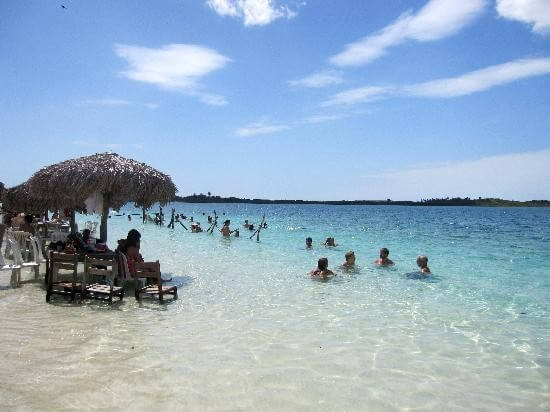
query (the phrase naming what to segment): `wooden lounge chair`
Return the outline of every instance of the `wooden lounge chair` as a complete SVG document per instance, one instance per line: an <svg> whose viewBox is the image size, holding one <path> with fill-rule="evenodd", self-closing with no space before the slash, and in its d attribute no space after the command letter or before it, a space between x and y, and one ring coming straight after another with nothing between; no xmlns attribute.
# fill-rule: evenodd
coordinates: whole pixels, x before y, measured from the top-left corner
<svg viewBox="0 0 550 412"><path fill-rule="evenodd" d="M52 251L50 261L50 274L48 280L48 284L46 297L46 301L49 302L52 295L57 294L66 296L71 295L71 301L75 300L76 293L80 293L81 289L81 284L77 282L78 258L77 254L72 254L53 252ZM60 277L59 270L68 270L72 272L72 281L70 282L62 280L56 280L56 277Z"/></svg>
<svg viewBox="0 0 550 412"><path fill-rule="evenodd" d="M177 286L173 285L162 285L163 281L161 277L160 266L159 261L154 262L134 263L135 271L135 296L136 300L140 300L140 294L158 295L160 301L163 302L164 295L172 295L174 299L177 299ZM151 284L141 288L140 279L145 279L146 283L148 279L156 281L156 284Z"/></svg>
<svg viewBox="0 0 550 412"><path fill-rule="evenodd" d="M123 287L115 286L114 284L118 271L118 263L115 258L105 259L99 259L85 255L85 266L84 275L82 283L82 291L81 298L88 297L107 301L112 304L113 296L119 297L120 301L122 301L124 295L124 291ZM87 283L87 280L93 276L103 276L106 283L96 283L98 282Z"/></svg>

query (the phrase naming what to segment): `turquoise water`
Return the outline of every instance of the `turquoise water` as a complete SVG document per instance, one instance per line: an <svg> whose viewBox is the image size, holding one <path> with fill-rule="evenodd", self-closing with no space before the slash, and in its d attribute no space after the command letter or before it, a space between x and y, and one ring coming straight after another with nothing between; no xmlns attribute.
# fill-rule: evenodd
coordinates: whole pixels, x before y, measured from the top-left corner
<svg viewBox="0 0 550 412"><path fill-rule="evenodd" d="M68 305L60 301L52 305L45 304L42 286L31 282L19 289L0 290L0 306L5 318L3 339L8 349L2 356L5 366L0 375L0 394L6 406L27 408L81 406L93 398L99 407L145 409L155 408L207 410L396 410L415 409L487 410L550 409L550 209L529 208L496 208L290 205L196 204L174 203L177 212L196 218L206 230L206 216L216 210L222 222L226 218L241 229L241 238L222 239L220 232L192 234L177 224L174 230L116 216L109 219L109 243L111 247L133 227L142 233L141 252L147 260L161 260L161 269L179 285L179 301L161 306L154 302L137 303L132 297L111 308L93 303ZM327 283L312 280L307 274L324 255L337 276ZM75 400L61 391L54 397L40 384L51 379L77 391L87 381L83 395ZM416 270L416 255L427 254L433 275L425 279L411 279L406 275ZM264 213L269 226L256 243L241 226L245 218L257 225ZM380 247L387 247L396 266L381 269L372 265ZM351 272L339 269L347 250L355 250L357 269ZM10 377L27 382L28 391L3 385ZM337 248L325 248L322 244L327 236L336 238ZM313 237L313 250L305 250L305 237ZM79 217L80 227L91 217ZM140 212L127 206L122 212Z"/></svg>

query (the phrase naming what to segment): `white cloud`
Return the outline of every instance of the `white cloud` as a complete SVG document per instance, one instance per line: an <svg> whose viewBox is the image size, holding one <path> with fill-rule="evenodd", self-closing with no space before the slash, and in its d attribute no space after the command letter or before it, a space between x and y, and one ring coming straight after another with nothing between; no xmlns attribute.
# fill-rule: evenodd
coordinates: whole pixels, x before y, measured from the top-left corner
<svg viewBox="0 0 550 412"><path fill-rule="evenodd" d="M523 59L501 64L470 72L460 76L452 78L440 79L414 85L404 87L403 91L407 94L415 96L428 97L452 97L466 95L485 90L500 85L525 78L550 73L550 58L536 58L532 59Z"/></svg>
<svg viewBox="0 0 550 412"><path fill-rule="evenodd" d="M426 166L372 174L364 177L363 185L363 195L367 198L390 198L396 200L416 200L423 198L454 196L485 197L496 197L519 200L546 199L550 190L550 149L539 151L492 156L474 160L454 162L443 165Z"/></svg>
<svg viewBox="0 0 550 412"><path fill-rule="evenodd" d="M95 105L116 106L128 105L132 104L130 101L122 99L115 99L108 98L104 99L88 99L83 101L82 103L88 105Z"/></svg>
<svg viewBox="0 0 550 412"><path fill-rule="evenodd" d="M292 80L288 82L291 86L298 86L316 88L320 88L342 83L343 81L341 72L333 70L329 70L320 72L311 75L298 80Z"/></svg>
<svg viewBox="0 0 550 412"><path fill-rule="evenodd" d="M200 88L199 79L210 73L226 66L231 60L212 49L192 44L172 44L156 49L138 46L118 44L114 47L117 55L125 59L129 67L120 74L132 80L154 84L163 88L177 90L200 97L202 101L210 105L213 99L201 98L204 94L196 91Z"/></svg>
<svg viewBox="0 0 550 412"><path fill-rule="evenodd" d="M393 92L393 88L389 87L369 86L368 86L346 90L333 95L327 100L320 105L323 106L342 105L340 104L349 105L373 101Z"/></svg>
<svg viewBox="0 0 550 412"><path fill-rule="evenodd" d="M237 136L246 137L263 134L271 134L279 131L286 130L290 129L291 127L287 125L275 124L271 124L264 121L259 121L261 122L252 123L236 130L235 133Z"/></svg>
<svg viewBox="0 0 550 412"><path fill-rule="evenodd" d="M220 95L207 93L197 93L197 95L202 102L209 105L216 106L223 106L227 105L227 101L225 97Z"/></svg>
<svg viewBox="0 0 550 412"><path fill-rule="evenodd" d="M207 0L206 4L219 15L224 16L238 17L242 18L245 26L266 25L280 18L285 18L289 19L296 16L296 12L292 10L286 5L278 5L279 2L272 0Z"/></svg>
<svg viewBox="0 0 550 412"><path fill-rule="evenodd" d="M496 8L499 15L507 19L514 20L533 25L533 31L542 34L546 34L550 33L550 0L497 0Z"/></svg>
<svg viewBox="0 0 550 412"><path fill-rule="evenodd" d="M145 103L144 106L149 109L154 110L158 108L159 106L159 104L153 103Z"/></svg>
<svg viewBox="0 0 550 412"><path fill-rule="evenodd" d="M344 118L348 116L344 114L334 114L332 115L315 115L307 117L303 120L303 123L308 124L315 124L322 123L339 120Z"/></svg>
<svg viewBox="0 0 550 412"><path fill-rule="evenodd" d="M377 59L385 54L389 48L409 40L415 40L421 42L434 41L454 34L468 24L484 10L488 0L431 0L415 14L408 12L404 13L392 23L377 32L347 46L344 51L331 57L329 62L338 66L357 66L367 64Z"/></svg>
<svg viewBox="0 0 550 412"><path fill-rule="evenodd" d="M401 96L435 98L451 98L475 93L518 80L541 75L550 74L550 58L533 58L531 59L521 59L488 67L451 78L438 79L422 83L402 86L388 86L384 87L368 86L346 90L329 97L321 106L348 105L369 102L380 98L392 96Z"/></svg>

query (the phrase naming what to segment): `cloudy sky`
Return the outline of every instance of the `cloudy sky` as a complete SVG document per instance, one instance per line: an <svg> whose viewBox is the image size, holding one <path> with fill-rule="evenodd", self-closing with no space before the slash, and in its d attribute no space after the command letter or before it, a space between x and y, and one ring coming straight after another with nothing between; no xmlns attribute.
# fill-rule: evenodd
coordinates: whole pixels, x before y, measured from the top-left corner
<svg viewBox="0 0 550 412"><path fill-rule="evenodd" d="M109 150L148 163L171 175L182 194L206 192L249 197L301 199L417 199L438 196L487 196L514 199L550 199L550 0L276 0L42 1L4 0L0 2L0 180L11 186L25 181L36 169L65 159Z"/></svg>

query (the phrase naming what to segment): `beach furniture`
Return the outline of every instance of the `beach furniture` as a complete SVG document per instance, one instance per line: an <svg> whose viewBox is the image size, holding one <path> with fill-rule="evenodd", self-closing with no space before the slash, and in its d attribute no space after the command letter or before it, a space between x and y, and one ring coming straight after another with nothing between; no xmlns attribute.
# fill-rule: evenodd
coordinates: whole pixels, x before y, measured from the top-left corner
<svg viewBox="0 0 550 412"><path fill-rule="evenodd" d="M31 243L31 246L33 254L33 262L36 263L35 272L36 276L34 277L38 278L39 276L39 267L42 263L46 263L46 259L44 257L42 247L40 240L36 237L32 235L29 239Z"/></svg>
<svg viewBox="0 0 550 412"><path fill-rule="evenodd" d="M151 262L135 263L135 296L136 300L140 300L141 294L154 295L158 295L160 302L163 302L164 295L172 295L174 299L177 299L177 286L173 285L163 285L163 280L161 276L160 265L159 261ZM157 282L154 284L150 284L142 287L140 281L141 279L145 279L146 283L151 280Z"/></svg>
<svg viewBox="0 0 550 412"><path fill-rule="evenodd" d="M133 280L134 279L129 271L127 258L125 254L121 252L118 252L119 259L119 263L118 280L122 283L129 280Z"/></svg>
<svg viewBox="0 0 550 412"><path fill-rule="evenodd" d="M18 287L18 282L20 278L20 274L21 268L19 265L15 264L7 264L4 259L3 255L0 252L0 272L4 272L7 271L11 272L10 285L10 286L14 287ZM9 238L8 241L9 243Z"/></svg>
<svg viewBox="0 0 550 412"><path fill-rule="evenodd" d="M86 223L85 221L85 229L89 229L91 233L91 234L95 234L98 224L98 222L91 221L87 221Z"/></svg>
<svg viewBox="0 0 550 412"><path fill-rule="evenodd" d="M50 258L50 273L48 277L48 284L47 288L46 301L49 302L52 295L58 295L71 296L71 302L75 297L77 292L79 293L81 289L81 284L77 282L78 256L75 254L71 254L56 252L52 252ZM69 271L71 272L71 281L62 280L61 277L64 275L59 273L60 270Z"/></svg>
<svg viewBox="0 0 550 412"><path fill-rule="evenodd" d="M107 301L112 304L113 297L117 297L122 301L124 294L124 288L114 284L118 274L118 261L113 257L106 259L102 259L85 255L85 268L82 283L82 289L81 298L92 298ZM103 277L105 283L91 282L87 282L98 276Z"/></svg>
<svg viewBox="0 0 550 412"><path fill-rule="evenodd" d="M8 240L11 244L15 264L21 267L21 269L28 268L32 268L35 273L35 278L38 279L39 275L39 271L40 263L36 259L37 254L34 254L32 261L24 261L22 255L20 248L19 242L15 241L16 240L10 237L9 236ZM34 244L30 239L31 236L29 236L29 240L33 246ZM18 285L20 281L20 274L19 272Z"/></svg>

